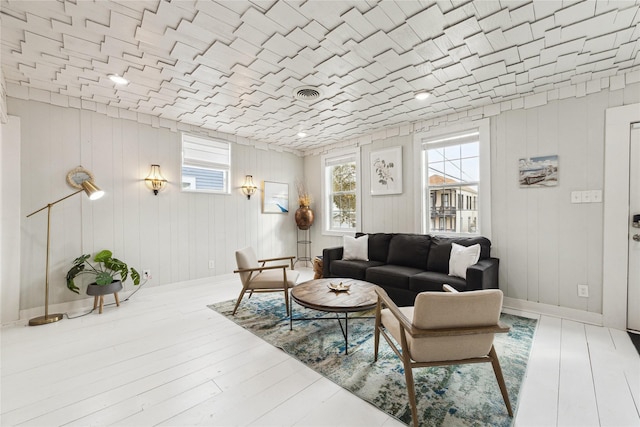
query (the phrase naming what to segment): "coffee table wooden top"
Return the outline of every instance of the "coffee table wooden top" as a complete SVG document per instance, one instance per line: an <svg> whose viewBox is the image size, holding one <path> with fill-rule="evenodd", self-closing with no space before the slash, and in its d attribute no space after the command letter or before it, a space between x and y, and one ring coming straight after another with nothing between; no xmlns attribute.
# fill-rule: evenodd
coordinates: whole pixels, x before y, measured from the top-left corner
<svg viewBox="0 0 640 427"><path fill-rule="evenodd" d="M374 290L375 285L365 281L341 278L326 278L307 281L294 287L291 291L292 299L302 306L313 309L328 312L341 312L339 313L366 311L375 307L377 303L377 296ZM341 282L345 285L350 285L349 291L333 291L327 286L331 283L337 284Z"/></svg>

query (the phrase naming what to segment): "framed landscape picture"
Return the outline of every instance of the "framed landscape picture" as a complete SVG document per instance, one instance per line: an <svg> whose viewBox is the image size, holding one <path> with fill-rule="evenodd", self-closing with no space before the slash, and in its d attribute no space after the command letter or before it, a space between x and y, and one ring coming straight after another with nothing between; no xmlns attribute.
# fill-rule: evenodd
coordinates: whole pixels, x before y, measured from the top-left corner
<svg viewBox="0 0 640 427"><path fill-rule="evenodd" d="M371 152L370 159L371 189L370 191L371 195L377 195L402 194L402 146L399 146Z"/></svg>
<svg viewBox="0 0 640 427"><path fill-rule="evenodd" d="M275 182L263 181L263 213L271 213L286 214L289 210L288 203L289 205L289 197L288 184Z"/></svg>

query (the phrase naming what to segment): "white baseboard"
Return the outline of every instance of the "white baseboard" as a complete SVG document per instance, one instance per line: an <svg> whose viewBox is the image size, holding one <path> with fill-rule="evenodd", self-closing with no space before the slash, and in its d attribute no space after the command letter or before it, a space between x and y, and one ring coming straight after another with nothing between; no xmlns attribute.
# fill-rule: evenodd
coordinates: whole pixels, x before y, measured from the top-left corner
<svg viewBox="0 0 640 427"><path fill-rule="evenodd" d="M510 310L551 316L599 326L603 326L603 315L600 313L595 313L563 307L517 299L508 297L504 297L503 304L503 308Z"/></svg>

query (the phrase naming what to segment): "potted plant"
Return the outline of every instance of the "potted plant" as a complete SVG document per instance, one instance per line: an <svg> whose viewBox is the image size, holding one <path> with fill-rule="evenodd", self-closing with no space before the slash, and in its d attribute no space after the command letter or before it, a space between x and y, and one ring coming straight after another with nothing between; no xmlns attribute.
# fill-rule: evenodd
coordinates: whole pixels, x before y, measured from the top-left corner
<svg viewBox="0 0 640 427"><path fill-rule="evenodd" d="M95 283L91 283L86 291L90 295L102 295L117 292L122 289L122 282L126 280L130 275L134 285L139 285L140 281L140 275L137 270L128 267L126 263L113 257L112 251L107 250L102 250L93 257L93 262L89 261L91 255L85 254L75 259L71 268L67 273L66 278L68 289L78 294L79 288L74 284L74 279L81 274L89 274L95 276Z"/></svg>

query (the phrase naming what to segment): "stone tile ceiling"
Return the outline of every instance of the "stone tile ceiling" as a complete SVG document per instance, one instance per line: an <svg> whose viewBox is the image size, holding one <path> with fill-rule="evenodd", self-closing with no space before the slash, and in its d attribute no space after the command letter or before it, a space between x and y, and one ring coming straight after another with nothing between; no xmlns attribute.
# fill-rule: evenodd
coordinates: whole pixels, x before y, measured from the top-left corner
<svg viewBox="0 0 640 427"><path fill-rule="evenodd" d="M580 83L640 70L640 1L437 1L240 1L177 0L169 1L58 1L1 1L2 70L8 87L26 87L50 92L52 98L63 96L141 113L303 151L369 134L377 130L445 115ZM294 100L293 91L300 86L316 86L322 95L313 101ZM119 87L108 79L108 74L120 74L131 82ZM415 101L414 94L425 89L433 95L426 101ZM304 139L296 136L301 130L309 135Z"/></svg>

